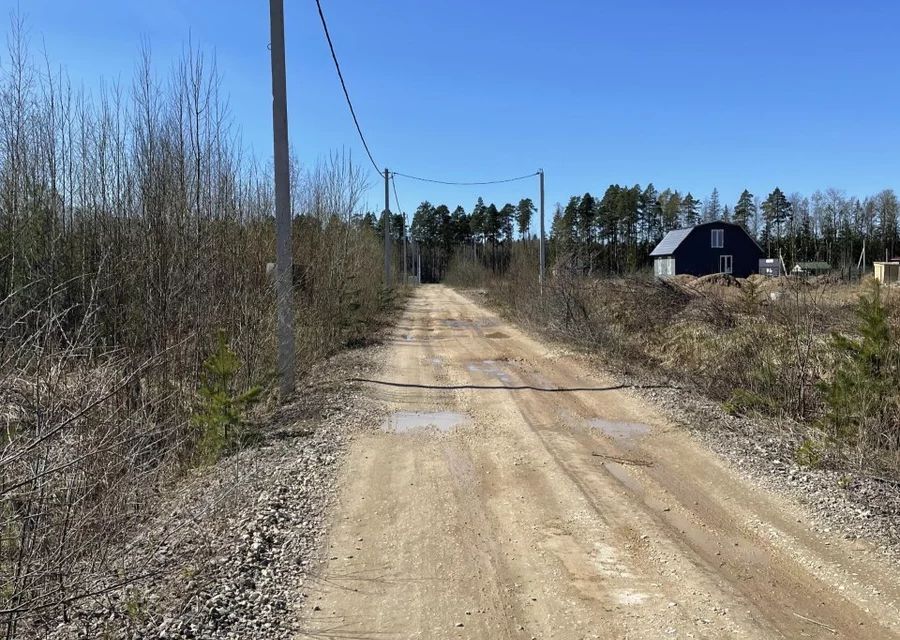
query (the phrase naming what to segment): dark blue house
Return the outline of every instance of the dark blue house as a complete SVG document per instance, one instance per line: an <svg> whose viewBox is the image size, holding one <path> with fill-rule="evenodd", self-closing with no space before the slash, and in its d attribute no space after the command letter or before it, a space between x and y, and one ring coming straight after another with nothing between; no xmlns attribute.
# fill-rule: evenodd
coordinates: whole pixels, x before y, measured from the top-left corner
<svg viewBox="0 0 900 640"><path fill-rule="evenodd" d="M744 228L739 225L722 221L715 221L687 228L670 231L654 249L650 255L654 260L654 272L658 278L680 274L699 276L717 273L726 273L738 277L746 277L757 272L759 261L765 253Z"/></svg>

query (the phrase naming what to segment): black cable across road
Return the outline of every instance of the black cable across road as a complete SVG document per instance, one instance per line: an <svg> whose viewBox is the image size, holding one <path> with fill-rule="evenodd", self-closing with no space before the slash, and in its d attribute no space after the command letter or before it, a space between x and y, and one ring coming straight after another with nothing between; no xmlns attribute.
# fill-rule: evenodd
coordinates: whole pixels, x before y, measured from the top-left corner
<svg viewBox="0 0 900 640"><path fill-rule="evenodd" d="M415 383L408 383L374 379L353 377L346 379L346 382L370 384L380 386L444 391L451 390L519 391L524 390L547 393L586 392L606 392L625 389L667 389L684 390L680 387L662 384L658 385L622 384L600 387L543 387L528 385L497 385L475 384L438 385Z"/></svg>
<svg viewBox="0 0 900 640"><path fill-rule="evenodd" d="M526 175L511 178L485 181L477 181L463 182L447 181L425 178L397 172L393 172L393 175L419 181L445 185L464 186L470 186L487 185L514 182L530 178L539 174L539 172L530 173Z"/></svg>
<svg viewBox="0 0 900 640"><path fill-rule="evenodd" d="M380 174L381 170L374 159L363 133L353 106L340 66L329 32L321 4L320 0L316 0L318 11L324 31L336 69L347 103L357 130L365 150L376 171Z"/></svg>

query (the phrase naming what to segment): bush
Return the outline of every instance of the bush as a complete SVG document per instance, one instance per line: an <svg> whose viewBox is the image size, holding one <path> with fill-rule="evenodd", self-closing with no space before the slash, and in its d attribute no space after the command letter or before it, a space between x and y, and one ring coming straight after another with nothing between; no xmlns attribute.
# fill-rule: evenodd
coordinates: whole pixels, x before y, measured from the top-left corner
<svg viewBox="0 0 900 640"><path fill-rule="evenodd" d="M835 370L832 378L822 383L826 410L823 420L826 430L835 441L844 441L857 447L893 451L900 451L900 395L897 384L900 374L900 343L888 320L888 310L882 299L881 287L875 282L868 293L861 295L856 309L858 338L835 332L831 342L835 355Z"/></svg>
<svg viewBox="0 0 900 640"><path fill-rule="evenodd" d="M46 74L46 61L36 62L29 53L23 24L15 18L0 80L0 138L12 142L0 146L0 433L0 608L7 637L39 637L17 624L44 617L49 625L97 586L128 579L141 561L124 560L115 552L157 503L161 491L198 460L211 461L247 439L246 413L275 368L274 288L265 268L274 259L273 180L246 150L231 124L221 80L198 52L188 48L168 78L159 78L145 50L131 83L72 101L53 98L77 93L65 74ZM362 216L366 174L345 154L336 154L292 175L297 363L300 375L334 351L366 340L392 301L382 296L381 243Z"/></svg>
<svg viewBox="0 0 900 640"><path fill-rule="evenodd" d="M246 429L245 417L248 410L258 401L262 388L258 386L253 386L240 393L235 391L235 379L241 364L234 352L229 348L225 330L219 330L216 349L204 363L199 392L200 400L192 418L192 423L198 430L198 453L206 462L213 461L239 444L246 443L252 434Z"/></svg>

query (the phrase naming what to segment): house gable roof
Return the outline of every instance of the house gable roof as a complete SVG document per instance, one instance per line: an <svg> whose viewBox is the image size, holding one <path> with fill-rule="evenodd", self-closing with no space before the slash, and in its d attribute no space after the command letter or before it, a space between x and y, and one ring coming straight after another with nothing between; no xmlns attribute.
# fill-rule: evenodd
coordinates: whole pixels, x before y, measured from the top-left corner
<svg viewBox="0 0 900 640"><path fill-rule="evenodd" d="M650 254L651 257L662 256L667 256L673 254L678 247L694 228L676 229L668 232L660 242L653 250Z"/></svg>

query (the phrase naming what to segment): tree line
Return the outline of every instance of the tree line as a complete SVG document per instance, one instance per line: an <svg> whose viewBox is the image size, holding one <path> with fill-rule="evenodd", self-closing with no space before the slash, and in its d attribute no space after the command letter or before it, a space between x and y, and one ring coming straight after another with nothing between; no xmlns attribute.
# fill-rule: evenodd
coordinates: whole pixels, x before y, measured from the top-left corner
<svg viewBox="0 0 900 640"><path fill-rule="evenodd" d="M649 253L668 231L718 219L743 226L757 240L768 257L782 257L787 265L808 261L824 261L836 268L856 267L865 248L866 263L894 256L898 246L899 199L891 188L859 199L833 187L807 196L795 192L787 194L777 186L763 200L745 188L734 204L723 203L717 188L704 200L670 187L660 191L651 183L645 187L610 185L599 199L589 192L571 197L565 206L556 204L549 227L548 262L585 274L633 272L649 266ZM515 244L534 241L530 226L536 209L531 199L523 197L518 204L488 205L479 197L470 212L460 205L451 211L448 206L421 202L414 215L408 236L422 248L424 280L440 280L454 254L467 255L497 273L505 269ZM392 224L397 241L404 237L403 217L398 215ZM380 231L380 221L369 213L368 224Z"/></svg>
<svg viewBox="0 0 900 640"><path fill-rule="evenodd" d="M445 204L435 205L428 201L422 202L417 208L408 229L406 229L403 214L392 214L391 231L394 241L398 243L405 237L415 244L415 249L421 257L422 281L438 281L445 277L452 255L461 253L479 261L496 273L501 272L508 263L512 246L517 241L526 241L529 237L529 231L536 208L531 198L522 198L517 204L507 203L499 207L494 203L486 204L480 196L469 213L461 204L452 210ZM377 219L373 213L366 213L364 222L379 234L383 233L383 218Z"/></svg>
<svg viewBox="0 0 900 640"><path fill-rule="evenodd" d="M741 225L756 239L769 257L782 257L787 265L803 261L824 261L837 268L856 266L865 247L867 262L893 256L898 240L898 198L891 188L861 199L833 188L814 192L810 198L796 192L788 195L777 186L762 200L745 188L733 205L723 204L716 188L704 202L689 192L683 196L678 190L668 189L658 192L651 182L646 188L611 185L599 200L589 193L571 198L565 207L557 205L551 229L551 249L557 259L587 273L597 271L620 273L636 270L647 264L649 253L668 231L701 223L721 220Z"/></svg>

